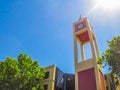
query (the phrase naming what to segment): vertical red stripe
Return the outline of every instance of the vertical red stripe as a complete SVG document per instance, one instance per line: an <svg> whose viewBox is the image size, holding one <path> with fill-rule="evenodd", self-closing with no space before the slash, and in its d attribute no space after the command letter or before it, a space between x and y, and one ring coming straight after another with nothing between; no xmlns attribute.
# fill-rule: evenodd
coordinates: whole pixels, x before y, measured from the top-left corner
<svg viewBox="0 0 120 90"><path fill-rule="evenodd" d="M100 72L100 78L101 86L101 90L105 90L104 77L101 71Z"/></svg>
<svg viewBox="0 0 120 90"><path fill-rule="evenodd" d="M96 90L96 86L95 73L94 68L90 68L92 69L88 69L83 71L78 72L78 86L79 90Z"/></svg>

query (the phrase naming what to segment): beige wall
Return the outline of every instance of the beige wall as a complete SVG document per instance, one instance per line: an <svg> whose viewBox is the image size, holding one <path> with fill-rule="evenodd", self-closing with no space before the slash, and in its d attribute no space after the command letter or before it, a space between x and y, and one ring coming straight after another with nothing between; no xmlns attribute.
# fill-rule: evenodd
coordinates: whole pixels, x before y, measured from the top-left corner
<svg viewBox="0 0 120 90"><path fill-rule="evenodd" d="M48 89L46 90L56 90L54 88L55 84L55 80L56 66L55 65L51 65L51 66L46 67L46 71L49 72L49 77L43 80L42 83L44 85L48 85Z"/></svg>
<svg viewBox="0 0 120 90"><path fill-rule="evenodd" d="M106 77L106 81L105 79L106 86L108 89L106 90L111 90L112 79L109 73L108 75L107 73ZM118 79L116 74L113 74L114 79L114 83L116 87L116 90L120 90L120 81ZM116 83L118 80L118 85L116 85Z"/></svg>
<svg viewBox="0 0 120 90"><path fill-rule="evenodd" d="M111 84L112 82L111 77L108 73L106 76L105 84L106 82L106 90L111 90Z"/></svg>

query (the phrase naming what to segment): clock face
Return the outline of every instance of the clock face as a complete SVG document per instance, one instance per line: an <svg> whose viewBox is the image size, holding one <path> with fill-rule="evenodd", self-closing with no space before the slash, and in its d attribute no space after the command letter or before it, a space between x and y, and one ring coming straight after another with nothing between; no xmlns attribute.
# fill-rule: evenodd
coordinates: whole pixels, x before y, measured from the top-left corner
<svg viewBox="0 0 120 90"><path fill-rule="evenodd" d="M78 29L82 29L84 25L82 23L78 25Z"/></svg>
<svg viewBox="0 0 120 90"><path fill-rule="evenodd" d="M84 28L86 28L86 23L87 22L83 21L82 22L75 24L75 32L82 30Z"/></svg>

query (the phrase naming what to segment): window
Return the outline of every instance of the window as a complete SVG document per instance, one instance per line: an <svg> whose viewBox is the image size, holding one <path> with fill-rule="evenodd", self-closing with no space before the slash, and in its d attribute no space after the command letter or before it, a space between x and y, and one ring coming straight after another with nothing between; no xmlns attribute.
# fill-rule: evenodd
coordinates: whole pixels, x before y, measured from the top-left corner
<svg viewBox="0 0 120 90"><path fill-rule="evenodd" d="M107 80L107 75L104 75L105 80Z"/></svg>
<svg viewBox="0 0 120 90"><path fill-rule="evenodd" d="M49 72L46 72L44 79L50 78L49 77Z"/></svg>
<svg viewBox="0 0 120 90"><path fill-rule="evenodd" d="M106 90L108 90L108 87L106 87Z"/></svg>
<svg viewBox="0 0 120 90"><path fill-rule="evenodd" d="M44 86L43 84L44 90L48 90L48 84L45 84Z"/></svg>

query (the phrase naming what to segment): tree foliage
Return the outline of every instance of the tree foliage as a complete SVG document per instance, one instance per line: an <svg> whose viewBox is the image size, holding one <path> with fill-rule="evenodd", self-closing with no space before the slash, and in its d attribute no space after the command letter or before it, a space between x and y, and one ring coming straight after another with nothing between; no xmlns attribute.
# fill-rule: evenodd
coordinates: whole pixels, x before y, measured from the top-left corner
<svg viewBox="0 0 120 90"><path fill-rule="evenodd" d="M43 88L41 84L41 80L44 78L45 74L45 72L46 72L44 68L40 67L37 61L31 60L33 59L29 57L29 56L25 54L21 54L19 55L17 60L11 57L6 58L5 61L0 62L0 90L43 90Z"/></svg>
<svg viewBox="0 0 120 90"><path fill-rule="evenodd" d="M106 66L107 64L111 67L109 68L114 74L115 72L118 76L120 73L120 36L116 36L118 37L114 37L111 41L107 41L108 45L108 49L104 52L102 56L98 62L100 64L105 63Z"/></svg>

